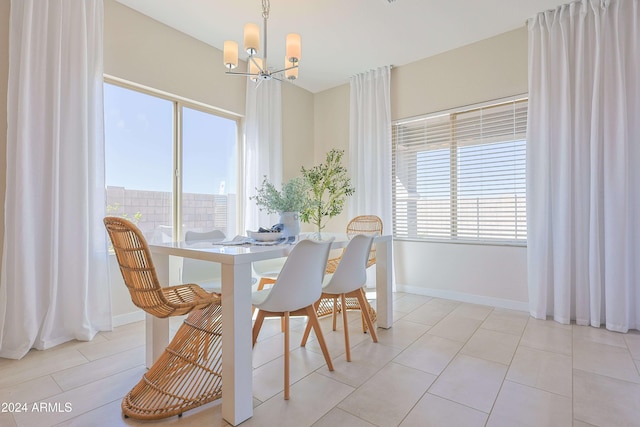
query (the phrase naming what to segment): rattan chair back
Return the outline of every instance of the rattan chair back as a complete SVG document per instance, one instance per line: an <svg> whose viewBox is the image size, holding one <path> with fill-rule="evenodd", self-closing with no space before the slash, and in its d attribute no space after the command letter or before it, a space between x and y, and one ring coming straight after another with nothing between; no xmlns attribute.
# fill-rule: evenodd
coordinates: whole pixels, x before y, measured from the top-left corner
<svg viewBox="0 0 640 427"><path fill-rule="evenodd" d="M167 304L167 300L162 293L150 252L146 240L139 229L132 223L126 219L115 217L105 217L104 223L112 243L124 282L130 293L133 303L138 307L153 315L160 317L166 317L166 312L156 312L157 309Z"/></svg>
<svg viewBox="0 0 640 427"><path fill-rule="evenodd" d="M159 282L148 245L144 236L137 226L125 219L117 217L105 217L104 223L112 243L124 282L128 289L134 305L154 316L162 318L186 314L195 309L201 309L214 302L219 302L219 295L208 293L196 285L181 285L162 288Z"/></svg>
<svg viewBox="0 0 640 427"><path fill-rule="evenodd" d="M382 221L378 216L372 215L361 215L352 218L348 224L346 229L347 235L350 239L359 234L370 235L381 235L383 230L383 225ZM317 310L317 315L321 317L326 315L333 314L334 324L335 331L335 324L336 314L342 310L342 306L341 302L333 298L322 298L319 303ZM330 258L327 263L326 273L331 274L335 273L344 253L344 249L341 254L334 258ZM357 299L352 297L346 298L346 309L351 309L360 310L360 305ZM367 268L375 264L376 260L376 253L375 244L372 244L367 261ZM376 313L372 306L367 302L367 309L372 320L375 322L376 318ZM367 326L363 317L362 325L363 331L367 331Z"/></svg>
<svg viewBox="0 0 640 427"><path fill-rule="evenodd" d="M353 218L347 225L347 235L351 238L356 235L360 234L371 235L381 235L383 231L383 225L382 221L378 216L372 215L361 215ZM369 267L376 263L376 254L375 245L372 245L369 256L367 267Z"/></svg>

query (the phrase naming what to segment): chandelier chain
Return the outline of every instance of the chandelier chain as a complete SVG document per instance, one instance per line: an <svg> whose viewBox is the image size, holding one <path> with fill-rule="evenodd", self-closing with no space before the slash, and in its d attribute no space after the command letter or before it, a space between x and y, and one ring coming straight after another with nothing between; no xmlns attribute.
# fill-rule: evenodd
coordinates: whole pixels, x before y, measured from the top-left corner
<svg viewBox="0 0 640 427"><path fill-rule="evenodd" d="M264 19L268 19L269 15L270 5L270 1L268 0L262 0L262 7L263 11L262 15Z"/></svg>

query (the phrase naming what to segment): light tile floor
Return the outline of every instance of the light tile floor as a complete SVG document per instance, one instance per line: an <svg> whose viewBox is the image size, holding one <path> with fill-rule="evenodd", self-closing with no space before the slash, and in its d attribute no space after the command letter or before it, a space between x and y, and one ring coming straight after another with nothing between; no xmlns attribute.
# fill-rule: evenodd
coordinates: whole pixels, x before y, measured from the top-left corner
<svg viewBox="0 0 640 427"><path fill-rule="evenodd" d="M378 329L379 343L372 343L369 335L361 333L359 312L349 313L353 362L345 362L341 321L336 332L331 332L330 319L321 320L335 369L329 373L313 334L305 349L298 346L304 327L304 318L292 318L291 365L291 400L283 401L283 343L279 320L266 320L253 354L254 376L254 417L241 426L421 426L640 426L640 331L621 334L599 329L532 319L525 313L397 292L394 296L395 322L390 330ZM0 359L0 426L117 426L150 424L122 418L120 404L122 398L144 373L144 325L140 322L117 328L112 332L100 333L92 342L70 342L46 351L32 351L20 361ZM218 401L182 415L152 424L188 426L225 426ZM41 412L34 411L33 402L44 405ZM171 327L175 330L180 324L176 318Z"/></svg>

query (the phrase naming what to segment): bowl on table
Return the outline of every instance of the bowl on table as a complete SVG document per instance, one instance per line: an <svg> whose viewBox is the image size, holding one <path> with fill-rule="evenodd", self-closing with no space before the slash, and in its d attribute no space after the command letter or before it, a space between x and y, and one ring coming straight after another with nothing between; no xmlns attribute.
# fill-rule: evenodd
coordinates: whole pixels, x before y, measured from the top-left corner
<svg viewBox="0 0 640 427"><path fill-rule="evenodd" d="M265 242L276 241L282 238L283 232L266 231L268 232L253 231L247 230L247 234L249 238L259 242Z"/></svg>

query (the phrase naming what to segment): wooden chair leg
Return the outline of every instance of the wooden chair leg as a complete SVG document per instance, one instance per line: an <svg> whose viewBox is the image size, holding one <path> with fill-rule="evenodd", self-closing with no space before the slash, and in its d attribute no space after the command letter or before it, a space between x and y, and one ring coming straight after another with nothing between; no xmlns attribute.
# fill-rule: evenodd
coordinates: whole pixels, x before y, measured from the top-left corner
<svg viewBox="0 0 640 427"><path fill-rule="evenodd" d="M331 330L336 331L336 327L337 309L337 296L334 296L333 299L333 309L332 316L333 326L332 324L333 329ZM344 309L343 312L345 311Z"/></svg>
<svg viewBox="0 0 640 427"><path fill-rule="evenodd" d="M360 291L356 291L356 298L357 298L361 308L361 312L362 316L366 322L372 338L373 342L378 343L377 335L376 331L373 325L367 305L367 301L364 292L361 288Z"/></svg>
<svg viewBox="0 0 640 427"><path fill-rule="evenodd" d="M364 310L368 310L368 304L365 305L360 307L361 313L361 320L363 333L367 334L367 328L366 321L364 315ZM363 287L362 289L361 287L362 292L365 297L365 302L366 300L366 294Z"/></svg>
<svg viewBox="0 0 640 427"><path fill-rule="evenodd" d="M317 316L314 306L309 306L306 308L308 315L309 321L314 329L317 338L324 356L326 362L330 371L334 370L333 366L324 338Z"/></svg>
<svg viewBox="0 0 640 427"><path fill-rule="evenodd" d="M311 331L312 325L312 323L308 321L302 338L300 346L303 347L305 346ZM314 305L314 309L315 309L317 314L318 307L320 306L320 300L318 300Z"/></svg>
<svg viewBox="0 0 640 427"><path fill-rule="evenodd" d="M252 336L253 341L252 345L255 346L256 341L263 323L265 316L263 312L264 311L259 310L253 327Z"/></svg>
<svg viewBox="0 0 640 427"><path fill-rule="evenodd" d="M300 346L303 347L305 346L309 336L312 327L312 323L308 321L302 338Z"/></svg>
<svg viewBox="0 0 640 427"><path fill-rule="evenodd" d="M348 329L347 310L343 308L342 313L344 333L345 345L346 355L346 359L349 363L351 361L350 348ZM342 307L346 307L346 301L345 294L340 294Z"/></svg>
<svg viewBox="0 0 640 427"><path fill-rule="evenodd" d="M290 389L290 360L289 325L289 312L285 312L283 317L284 325L284 399L289 401Z"/></svg>
<svg viewBox="0 0 640 427"><path fill-rule="evenodd" d="M270 278L262 277L258 285L257 290L263 290L265 285L275 283L275 280L274 280Z"/></svg>

